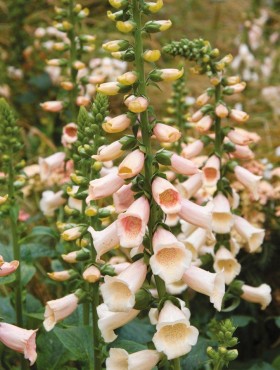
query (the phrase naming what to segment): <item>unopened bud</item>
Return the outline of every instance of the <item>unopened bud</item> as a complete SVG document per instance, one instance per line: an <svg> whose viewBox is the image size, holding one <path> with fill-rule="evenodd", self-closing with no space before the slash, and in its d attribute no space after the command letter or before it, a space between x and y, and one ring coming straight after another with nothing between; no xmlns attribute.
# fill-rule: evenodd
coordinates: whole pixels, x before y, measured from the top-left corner
<svg viewBox="0 0 280 370"><path fill-rule="evenodd" d="M129 46L129 42L126 40L113 40L115 41L111 41L104 44L102 46L103 49L109 52L113 52L122 51L126 50Z"/></svg>
<svg viewBox="0 0 280 370"><path fill-rule="evenodd" d="M117 21L116 26L116 27L120 32L124 33L128 33L134 30L135 26L136 26L135 23L129 20L125 21Z"/></svg>
<svg viewBox="0 0 280 370"><path fill-rule="evenodd" d="M127 72L117 78L117 81L124 85L128 85L129 86L133 84L137 81L138 77L137 73L135 72Z"/></svg>
<svg viewBox="0 0 280 370"><path fill-rule="evenodd" d="M160 50L146 50L143 55L143 59L147 62L151 62L152 63L157 61L161 57L161 53Z"/></svg>
<svg viewBox="0 0 280 370"><path fill-rule="evenodd" d="M94 283L98 281L100 279L101 275L101 274L99 270L96 266L92 265L91 264L83 273L83 279L88 282L90 283Z"/></svg>
<svg viewBox="0 0 280 370"><path fill-rule="evenodd" d="M145 24L144 29L147 33L154 33L163 31L167 30L172 26L172 22L169 20L159 20L157 21L150 21Z"/></svg>
<svg viewBox="0 0 280 370"><path fill-rule="evenodd" d="M55 272L47 273L50 279L61 282L70 280L76 277L79 274L74 270L70 269L70 270L59 271Z"/></svg>
<svg viewBox="0 0 280 370"><path fill-rule="evenodd" d="M67 254L66 255L64 254L61 256L64 261L70 263L76 263L80 261L84 261L89 259L90 257L90 251L87 249L84 248L78 251L74 251Z"/></svg>

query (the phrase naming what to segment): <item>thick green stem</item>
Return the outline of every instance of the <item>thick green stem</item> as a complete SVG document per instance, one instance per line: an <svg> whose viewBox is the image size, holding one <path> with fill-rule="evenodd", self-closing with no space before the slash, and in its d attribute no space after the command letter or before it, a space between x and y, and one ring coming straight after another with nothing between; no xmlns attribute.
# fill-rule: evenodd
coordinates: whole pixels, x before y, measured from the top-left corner
<svg viewBox="0 0 280 370"><path fill-rule="evenodd" d="M220 358L216 364L214 364L213 370L222 370L223 368L223 363L221 359Z"/></svg>
<svg viewBox="0 0 280 370"><path fill-rule="evenodd" d="M173 360L173 370L181 370L180 358L177 358Z"/></svg>
<svg viewBox="0 0 280 370"><path fill-rule="evenodd" d="M144 51L143 47L142 34L141 13L140 2L139 0L133 0L132 5L133 19L136 24L136 28L134 33L135 41L135 60L136 70L138 74L138 95L146 97L146 82L144 66L144 61L142 57ZM151 185L154 172L153 159L150 128L148 116L148 112L145 111L140 114L142 139L146 150L145 165L145 174L146 188L149 194L152 194L152 190ZM151 211L148 225L149 233L149 243L151 254L152 252L152 238L157 219L157 208L153 199L151 197ZM165 295L166 291L165 285L161 278L156 275L155 280L159 298L161 298Z"/></svg>
<svg viewBox="0 0 280 370"><path fill-rule="evenodd" d="M17 232L18 228L17 221L17 213L16 208L15 199L14 178L15 180L14 168L12 159L11 159L9 165L9 173L8 190L9 198L11 203L10 210L11 236L11 240L13 248L13 255L14 259L19 261L20 263L15 273L16 277L15 292L15 301L16 311L17 325L22 328L23 324L23 318L22 295L21 270L21 263L20 246L18 242L18 236ZM10 159L12 157L12 153L10 153Z"/></svg>

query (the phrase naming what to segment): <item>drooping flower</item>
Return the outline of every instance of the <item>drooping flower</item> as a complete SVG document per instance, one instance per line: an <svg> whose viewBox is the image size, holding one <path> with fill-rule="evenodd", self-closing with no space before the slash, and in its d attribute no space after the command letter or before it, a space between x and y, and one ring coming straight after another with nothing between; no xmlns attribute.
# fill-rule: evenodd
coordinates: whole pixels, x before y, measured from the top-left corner
<svg viewBox="0 0 280 370"><path fill-rule="evenodd" d="M142 170L144 165L144 161L145 157L143 152L138 149L137 149L132 152L128 154L120 164L118 168L118 176L122 178L123 179L128 179L133 177L140 173Z"/></svg>
<svg viewBox="0 0 280 370"><path fill-rule="evenodd" d="M114 172L113 172L100 178L90 181L89 186L89 194L87 198L86 197L86 201L88 204L91 200L95 200L110 196L120 188L124 185L124 180L120 177Z"/></svg>
<svg viewBox="0 0 280 370"><path fill-rule="evenodd" d="M63 193L63 191L61 190L55 193L53 191L47 190L42 193L42 198L39 205L41 210L45 216L49 217L53 217L56 210L57 209L66 202L66 199L62 197Z"/></svg>
<svg viewBox="0 0 280 370"><path fill-rule="evenodd" d="M244 284L242 287L243 294L241 294L241 298L249 302L256 303L261 305L261 309L264 310L270 303L272 299L271 292L271 288L270 286L266 284L262 284L258 287L254 287Z"/></svg>
<svg viewBox="0 0 280 370"><path fill-rule="evenodd" d="M15 271L16 271L19 265L19 261L15 260L10 262L1 262L1 259L0 261L0 277L3 277L11 274ZM1 279L0 282L1 284Z"/></svg>
<svg viewBox="0 0 280 370"><path fill-rule="evenodd" d="M222 246L221 246L215 255L213 269L218 273L223 271L225 276L225 280L226 284L230 284L236 276L240 273L241 269L241 266L231 252L226 248Z"/></svg>
<svg viewBox="0 0 280 370"><path fill-rule="evenodd" d="M173 214L178 213L181 209L181 197L177 189L167 180L160 177L156 177L152 184L152 191L153 197L155 201L161 208L166 214Z"/></svg>
<svg viewBox="0 0 280 370"><path fill-rule="evenodd" d="M109 370L152 370L156 365L160 359L160 355L157 351L153 350L144 350L140 351L130 354L123 349L119 348L111 348L109 352L109 356L106 361L106 369Z"/></svg>
<svg viewBox="0 0 280 370"><path fill-rule="evenodd" d="M265 230L260 228L257 228L252 225L245 219L241 217L236 215L235 217L234 215L234 227L239 234L246 240L249 252L252 253L256 252L259 248L263 242L265 234Z"/></svg>
<svg viewBox="0 0 280 370"><path fill-rule="evenodd" d="M233 224L233 217L231 213L230 206L228 199L220 192L213 198L212 220L212 228L214 232L221 234L225 234L229 233Z"/></svg>

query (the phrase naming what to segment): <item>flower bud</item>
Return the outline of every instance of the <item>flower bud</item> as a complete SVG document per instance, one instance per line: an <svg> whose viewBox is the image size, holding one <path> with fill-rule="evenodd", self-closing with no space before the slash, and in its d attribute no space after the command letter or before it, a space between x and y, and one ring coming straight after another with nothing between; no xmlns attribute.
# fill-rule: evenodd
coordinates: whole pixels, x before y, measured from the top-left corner
<svg viewBox="0 0 280 370"><path fill-rule="evenodd" d="M99 270L96 266L92 265L91 264L83 273L83 279L88 282L90 283L94 283L98 281L100 279L101 275L101 274Z"/></svg>
<svg viewBox="0 0 280 370"><path fill-rule="evenodd" d="M66 230L61 234L62 239L66 241L72 241L77 239L81 236L81 232L82 230L80 226L76 226L76 227Z"/></svg>
<svg viewBox="0 0 280 370"><path fill-rule="evenodd" d="M126 7L128 5L128 1L126 0L109 0L110 5L115 8L118 9Z"/></svg>
<svg viewBox="0 0 280 370"><path fill-rule="evenodd" d="M64 90L69 91L73 90L74 86L74 84L72 82L68 81L62 81L60 84L60 85Z"/></svg>
<svg viewBox="0 0 280 370"><path fill-rule="evenodd" d="M74 251L67 254L62 254L62 256L61 256L64 261L68 263L76 263L80 261L84 261L89 259L90 257L90 251L87 249L84 248L78 251Z"/></svg>
<svg viewBox="0 0 280 370"><path fill-rule="evenodd" d="M62 101L47 101L45 102L40 104L41 108L46 111L51 112L60 112L64 107L64 105Z"/></svg>
<svg viewBox="0 0 280 370"><path fill-rule="evenodd" d="M144 112L147 108L149 104L147 99L141 96L137 97L133 95L130 95L124 102L125 104L131 112L135 113L139 113Z"/></svg>
<svg viewBox="0 0 280 370"><path fill-rule="evenodd" d="M166 81L166 82L170 81L174 81L180 78L184 73L184 69L182 68L181 70L175 69L169 68L171 69L157 69L153 71L149 74L149 78L153 81L157 82L162 81Z"/></svg>
<svg viewBox="0 0 280 370"><path fill-rule="evenodd" d="M124 33L128 33L134 30L135 26L135 23L129 20L127 21L117 21L116 26L116 27L120 32Z"/></svg>
<svg viewBox="0 0 280 370"><path fill-rule="evenodd" d="M160 50L146 50L143 54L143 59L147 62L155 62L160 59L161 54Z"/></svg>
<svg viewBox="0 0 280 370"><path fill-rule="evenodd" d="M121 84L117 82L107 82L100 84L97 88L97 92L99 92L109 96L117 95L118 93L127 92L130 90L130 86L126 86Z"/></svg>
<svg viewBox="0 0 280 370"><path fill-rule="evenodd" d="M150 21L145 24L144 29L147 33L154 33L167 30L172 26L172 24L171 20L160 20L156 21Z"/></svg>
<svg viewBox="0 0 280 370"><path fill-rule="evenodd" d="M211 95L208 94L208 92L206 92L202 94L196 99L196 103L198 106L202 106L206 104L211 99Z"/></svg>
<svg viewBox="0 0 280 370"><path fill-rule="evenodd" d="M162 8L163 4L163 0L158 0L155 2L146 2L145 5L145 10L146 8L149 12L153 13L156 13Z"/></svg>
<svg viewBox="0 0 280 370"><path fill-rule="evenodd" d="M104 44L102 46L103 49L109 52L114 52L126 50L129 46L129 42L126 40L113 40L115 41L111 41Z"/></svg>
<svg viewBox="0 0 280 370"><path fill-rule="evenodd" d="M121 114L123 115L120 115L110 119L110 118L105 121L102 125L103 130L108 133L116 133L121 132L127 129L131 123L131 121L129 117L125 114Z"/></svg>
<svg viewBox="0 0 280 370"><path fill-rule="evenodd" d="M135 60L135 54L133 50L131 49L127 49L129 50L123 51L113 52L111 53L112 57L117 59L129 62L131 62Z"/></svg>
<svg viewBox="0 0 280 370"><path fill-rule="evenodd" d="M235 109L232 109L229 115L231 119L238 123L242 123L246 122L249 118L249 116L246 112Z"/></svg>
<svg viewBox="0 0 280 370"><path fill-rule="evenodd" d="M216 106L215 111L216 115L220 118L224 118L228 116L229 112L226 106L225 105L220 103Z"/></svg>
<svg viewBox="0 0 280 370"><path fill-rule="evenodd" d="M79 274L74 270L71 269L69 270L60 271L48 273L46 274L50 277L49 278L55 281L61 282L70 280L76 277Z"/></svg>
<svg viewBox="0 0 280 370"><path fill-rule="evenodd" d="M7 194L3 196L0 196L0 205L1 205L5 204L8 198L8 194Z"/></svg>
<svg viewBox="0 0 280 370"><path fill-rule="evenodd" d="M117 81L122 84L125 85L129 86L134 84L138 79L137 73L135 72L127 72L120 76L118 76Z"/></svg>
<svg viewBox="0 0 280 370"><path fill-rule="evenodd" d="M52 66L63 66L67 65L68 61L67 63L67 59L51 59L46 61L47 65Z"/></svg>
<svg viewBox="0 0 280 370"><path fill-rule="evenodd" d="M85 63L82 62L78 60L76 62L75 60L72 64L72 67L77 70L80 70L85 68Z"/></svg>

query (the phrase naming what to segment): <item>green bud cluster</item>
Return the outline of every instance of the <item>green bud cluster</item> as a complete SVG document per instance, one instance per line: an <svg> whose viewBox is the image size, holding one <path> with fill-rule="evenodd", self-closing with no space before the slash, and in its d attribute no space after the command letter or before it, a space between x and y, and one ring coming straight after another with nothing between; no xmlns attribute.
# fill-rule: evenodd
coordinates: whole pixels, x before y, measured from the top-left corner
<svg viewBox="0 0 280 370"><path fill-rule="evenodd" d="M185 58L190 61L194 61L196 65L192 71L199 74L203 74L207 73L211 75L215 75L224 68L227 61L223 59L218 61L219 54L219 50L216 48L213 49L208 41L200 38L198 39L190 40L185 38L178 41L174 41L164 46L163 51L168 54L172 55L174 57L179 55Z"/></svg>

